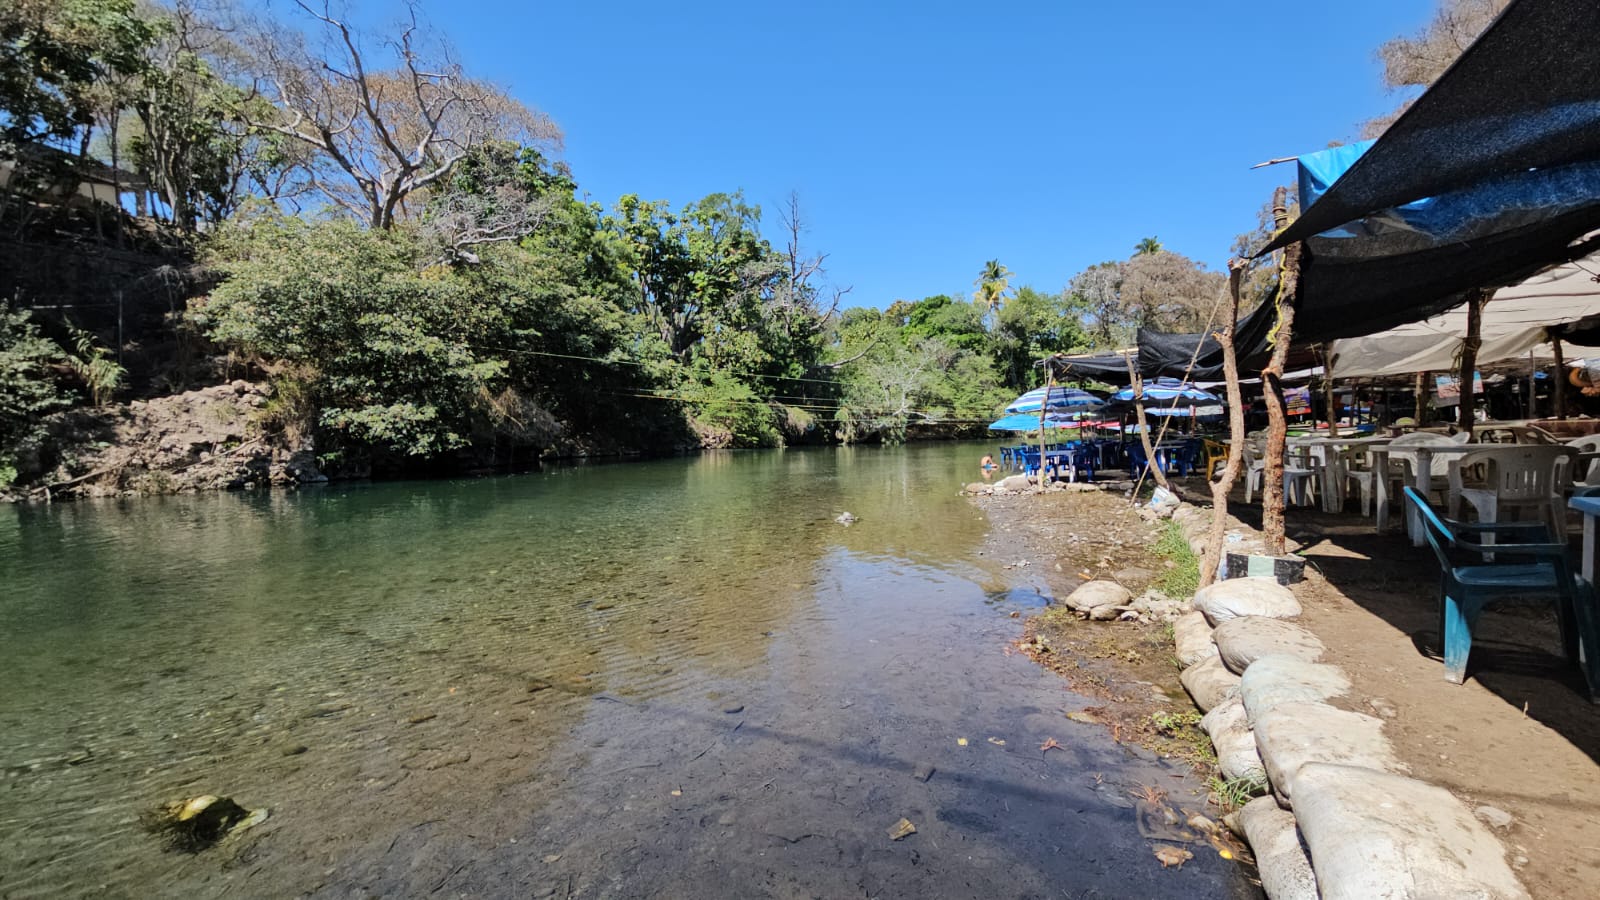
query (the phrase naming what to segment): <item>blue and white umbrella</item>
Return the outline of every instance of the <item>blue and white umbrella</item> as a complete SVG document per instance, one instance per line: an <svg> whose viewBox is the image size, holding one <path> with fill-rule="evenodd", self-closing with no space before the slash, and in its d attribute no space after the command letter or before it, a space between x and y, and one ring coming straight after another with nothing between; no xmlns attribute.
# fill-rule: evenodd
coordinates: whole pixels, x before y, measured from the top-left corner
<svg viewBox="0 0 1600 900"><path fill-rule="evenodd" d="M1190 383L1171 378L1158 378L1143 385L1143 400L1147 414L1184 416L1193 415L1203 416L1220 414L1223 401L1217 396ZM1132 403L1134 399L1133 388L1125 388L1114 395L1113 400L1120 403Z"/></svg>
<svg viewBox="0 0 1600 900"><path fill-rule="evenodd" d="M1010 414L990 424L987 429L994 431L1017 432L1037 432L1040 425L1038 412L1031 413L1016 413ZM1046 428L1071 428L1078 427L1078 423L1072 417L1054 413L1047 413L1044 424Z"/></svg>
<svg viewBox="0 0 1600 900"><path fill-rule="evenodd" d="M1042 388L1032 390L1020 396L1006 406L1005 410L1007 414L1038 412L1042 406L1047 406L1049 413L1087 412L1097 410L1103 406L1105 401L1090 392L1078 388L1054 387L1049 390L1049 401L1046 405L1046 389Z"/></svg>

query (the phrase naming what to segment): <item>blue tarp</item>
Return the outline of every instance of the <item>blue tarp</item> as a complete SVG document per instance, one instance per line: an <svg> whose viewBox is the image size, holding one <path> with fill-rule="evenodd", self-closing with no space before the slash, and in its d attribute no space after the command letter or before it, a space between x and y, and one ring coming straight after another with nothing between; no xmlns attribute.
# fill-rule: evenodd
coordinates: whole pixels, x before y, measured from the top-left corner
<svg viewBox="0 0 1600 900"><path fill-rule="evenodd" d="M1039 416L1037 412L1008 415L988 425L989 430L1015 432L1030 432L1037 431L1039 427ZM1077 427L1077 423L1057 415L1046 414L1045 428L1064 428Z"/></svg>

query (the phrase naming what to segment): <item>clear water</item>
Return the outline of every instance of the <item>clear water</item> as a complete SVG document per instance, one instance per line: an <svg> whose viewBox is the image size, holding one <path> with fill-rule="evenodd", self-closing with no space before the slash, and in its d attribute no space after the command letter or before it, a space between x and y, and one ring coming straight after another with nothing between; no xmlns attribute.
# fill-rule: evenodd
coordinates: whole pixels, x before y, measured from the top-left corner
<svg viewBox="0 0 1600 900"><path fill-rule="evenodd" d="M305 895L626 896L970 896L1087 889L1131 888L1124 865L1145 874L1153 865L1122 799L1104 786L1175 775L1059 718L1067 696L1057 682L1002 652L1018 626L1006 613L1045 601L984 557L985 518L956 491L976 470L981 444L739 453L470 481L338 486L295 493L227 494L0 509L0 896ZM140 813L165 801L209 793L270 810L268 823L200 855L167 852L136 824ZM1240 890L1231 868L1203 860L1153 883L1199 896ZM918 836L890 842L883 831L904 814L918 823ZM1030 753L1048 731L1068 752ZM1092 859L1070 852L1084 835L1095 835ZM861 520L847 529L832 520L847 509ZM923 764L937 764L938 777L912 777Z"/></svg>

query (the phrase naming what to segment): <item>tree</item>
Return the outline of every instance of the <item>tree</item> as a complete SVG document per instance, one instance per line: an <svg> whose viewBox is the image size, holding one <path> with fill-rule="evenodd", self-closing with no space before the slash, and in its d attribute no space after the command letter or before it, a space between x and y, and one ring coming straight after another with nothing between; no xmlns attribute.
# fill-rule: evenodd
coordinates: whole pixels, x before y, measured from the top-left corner
<svg viewBox="0 0 1600 900"><path fill-rule="evenodd" d="M0 489L6 489L17 477L16 454L23 444L40 435L42 416L70 405L70 395L62 389L51 373L51 367L62 361L64 355L57 345L40 334L25 310L12 310L6 305L0 305Z"/></svg>
<svg viewBox="0 0 1600 900"><path fill-rule="evenodd" d="M256 73L255 92L271 104L271 115L255 115L247 104L241 108L252 127L279 134L315 150L318 161L310 176L311 187L373 228L392 228L408 196L443 179L476 148L492 141L508 141L529 147L558 144L560 132L549 118L519 103L498 87L468 76L445 48L419 25L415 10L397 34L380 42L386 52L378 57L364 49L363 37L333 14L329 3L317 8L299 0L295 4L311 21L321 42L314 48L300 31L268 22L259 26L252 40Z"/></svg>
<svg viewBox="0 0 1600 900"><path fill-rule="evenodd" d="M1003 382L1009 389L1019 392L1038 386L1040 372L1035 363L1049 354L1079 350L1088 346L1089 337L1083 328L1081 319L1066 308L1065 295L1051 295L1025 285L1018 290L1015 297L998 313L990 341L991 354Z"/></svg>
<svg viewBox="0 0 1600 900"><path fill-rule="evenodd" d="M1174 252L1161 250L1154 253L1136 255L1125 264L1119 299L1127 316L1139 326L1172 332L1191 332L1200 330L1215 310L1226 278L1220 274L1206 271L1204 266Z"/></svg>
<svg viewBox="0 0 1600 900"><path fill-rule="evenodd" d="M1005 295L1009 287L1009 279L1014 274L997 260L989 260L984 265L979 277L974 283L978 289L974 296L974 301L984 306L991 315L999 310L1005 300Z"/></svg>
<svg viewBox="0 0 1600 900"><path fill-rule="evenodd" d="M1149 255L1153 255L1162 252L1163 246L1157 237L1152 236L1141 239L1135 247L1134 256Z"/></svg>
<svg viewBox="0 0 1600 900"><path fill-rule="evenodd" d="M1092 266L1072 278L1065 292L1065 300L1071 306L1082 311L1083 320L1088 326L1091 345L1100 349L1118 349L1126 346L1133 338L1133 326L1126 315L1121 300L1124 264L1116 261L1107 261Z"/></svg>
<svg viewBox="0 0 1600 900"><path fill-rule="evenodd" d="M1433 18L1417 35L1391 39L1378 47L1377 56L1383 67L1383 83L1391 90L1424 89L1434 82L1509 4L1512 0L1442 0ZM1377 137L1404 112L1414 98L1408 98L1394 111L1363 124L1364 137Z"/></svg>
<svg viewBox="0 0 1600 900"><path fill-rule="evenodd" d="M0 6L0 156L11 157L20 145L51 138L64 139L80 136L94 123L95 89L113 76L138 73L143 65L142 51L154 37L150 22L137 14L134 0L10 0Z"/></svg>

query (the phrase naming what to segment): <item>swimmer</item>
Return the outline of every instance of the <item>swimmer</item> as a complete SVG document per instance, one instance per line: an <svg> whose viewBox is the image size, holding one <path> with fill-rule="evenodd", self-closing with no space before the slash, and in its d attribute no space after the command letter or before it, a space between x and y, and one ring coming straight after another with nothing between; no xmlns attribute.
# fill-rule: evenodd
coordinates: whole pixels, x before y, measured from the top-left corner
<svg viewBox="0 0 1600 900"><path fill-rule="evenodd" d="M986 454L982 459L980 463L980 468L983 476L986 480L991 477L991 473L997 468L992 456Z"/></svg>

